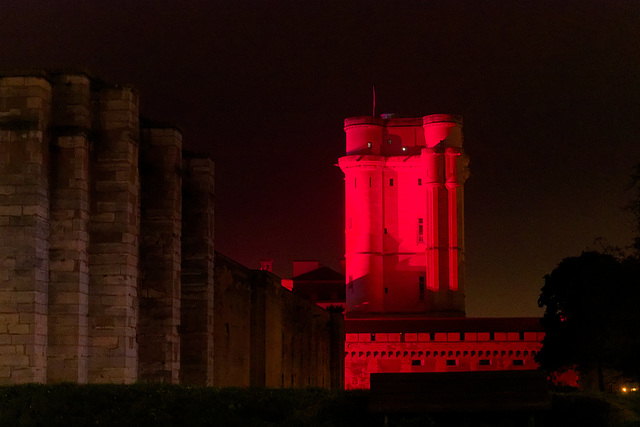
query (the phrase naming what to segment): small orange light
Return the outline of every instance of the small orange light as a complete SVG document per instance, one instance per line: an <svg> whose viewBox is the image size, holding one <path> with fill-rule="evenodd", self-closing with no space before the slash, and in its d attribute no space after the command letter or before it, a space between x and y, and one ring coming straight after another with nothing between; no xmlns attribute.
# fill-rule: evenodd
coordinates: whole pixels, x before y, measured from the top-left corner
<svg viewBox="0 0 640 427"><path fill-rule="evenodd" d="M622 392L626 392L625 393L627 392L627 388L626 387L622 387Z"/></svg>

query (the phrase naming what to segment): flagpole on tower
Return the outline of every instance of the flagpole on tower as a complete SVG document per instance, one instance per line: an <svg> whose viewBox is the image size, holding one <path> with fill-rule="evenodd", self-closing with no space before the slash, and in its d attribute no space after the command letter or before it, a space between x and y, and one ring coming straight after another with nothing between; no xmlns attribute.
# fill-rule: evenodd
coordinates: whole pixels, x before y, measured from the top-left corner
<svg viewBox="0 0 640 427"><path fill-rule="evenodd" d="M374 117L376 116L375 111L376 102L375 87L375 83L372 87L373 103L373 112L372 116Z"/></svg>

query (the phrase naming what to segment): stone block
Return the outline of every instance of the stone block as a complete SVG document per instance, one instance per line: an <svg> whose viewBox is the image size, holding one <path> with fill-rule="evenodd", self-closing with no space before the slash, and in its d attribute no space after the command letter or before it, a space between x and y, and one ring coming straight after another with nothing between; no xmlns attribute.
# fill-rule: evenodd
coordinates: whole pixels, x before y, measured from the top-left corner
<svg viewBox="0 0 640 427"><path fill-rule="evenodd" d="M13 384L20 384L34 382L43 382L43 370L32 368L20 368L18 369L12 369L10 376L10 382ZM24 364L19 366L25 366Z"/></svg>
<svg viewBox="0 0 640 427"><path fill-rule="evenodd" d="M46 93L50 92L51 88L51 84L43 77L30 76L24 78L24 82L23 85L27 87L29 91L33 91L37 93L42 93L42 92Z"/></svg>
<svg viewBox="0 0 640 427"><path fill-rule="evenodd" d="M75 353L77 349L78 342L80 338L78 334L77 328L65 334L60 330L56 330L56 333L50 337L48 343L50 347L49 350L49 356L68 356Z"/></svg>
<svg viewBox="0 0 640 427"><path fill-rule="evenodd" d="M3 365L5 366L18 367L22 368L23 367L30 367L30 359L28 355L24 354L7 354L2 357Z"/></svg>
<svg viewBox="0 0 640 427"><path fill-rule="evenodd" d="M107 349L117 349L119 346L119 338L116 336L97 336L92 341L92 345L95 346ZM114 363L112 366L116 366Z"/></svg>
<svg viewBox="0 0 640 427"><path fill-rule="evenodd" d="M60 260L56 261L50 261L50 268L55 271L70 272L77 271L77 260L73 259L67 259Z"/></svg>
<svg viewBox="0 0 640 427"><path fill-rule="evenodd" d="M0 195L12 195L16 193L16 186L14 185L0 185Z"/></svg>
<svg viewBox="0 0 640 427"><path fill-rule="evenodd" d="M44 99L41 97L28 97L27 99L26 106L27 108L31 108L38 109L42 108L44 103Z"/></svg>
<svg viewBox="0 0 640 427"><path fill-rule="evenodd" d="M29 215L33 215L42 218L48 218L49 210L50 209L46 206L23 206L22 211L22 215L29 216Z"/></svg>
<svg viewBox="0 0 640 427"><path fill-rule="evenodd" d="M21 205L16 205L12 206L0 206L0 216L21 216L22 214L22 209L23 209Z"/></svg>
<svg viewBox="0 0 640 427"><path fill-rule="evenodd" d="M12 87L21 86L25 86L25 77L17 76L13 77L4 77L0 78L0 87L9 87L14 86Z"/></svg>
<svg viewBox="0 0 640 427"><path fill-rule="evenodd" d="M11 294L10 299L11 304L33 304L35 301L35 292L28 290L14 290ZM22 313L26 316L27 314Z"/></svg>

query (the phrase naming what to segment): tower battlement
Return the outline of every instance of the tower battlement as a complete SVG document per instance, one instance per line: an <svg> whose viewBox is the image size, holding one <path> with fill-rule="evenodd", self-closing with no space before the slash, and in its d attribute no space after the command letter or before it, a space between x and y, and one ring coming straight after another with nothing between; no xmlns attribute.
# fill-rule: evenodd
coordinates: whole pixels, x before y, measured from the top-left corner
<svg viewBox="0 0 640 427"><path fill-rule="evenodd" d="M387 118L367 116L358 116L345 119L344 128L346 135L346 155L368 154L388 156L404 156L410 154L419 154L421 147L462 147L462 117L454 115L435 114L425 116L421 118Z"/></svg>

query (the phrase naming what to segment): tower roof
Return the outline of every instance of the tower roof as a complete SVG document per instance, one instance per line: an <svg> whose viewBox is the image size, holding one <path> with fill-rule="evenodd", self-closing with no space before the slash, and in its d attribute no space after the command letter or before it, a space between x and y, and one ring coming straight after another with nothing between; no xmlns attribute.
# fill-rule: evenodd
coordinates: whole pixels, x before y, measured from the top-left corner
<svg viewBox="0 0 640 427"><path fill-rule="evenodd" d="M301 274L292 278L292 280L301 281L340 281L344 282L345 276L327 267L323 266L312 271Z"/></svg>

